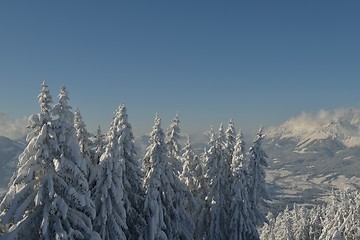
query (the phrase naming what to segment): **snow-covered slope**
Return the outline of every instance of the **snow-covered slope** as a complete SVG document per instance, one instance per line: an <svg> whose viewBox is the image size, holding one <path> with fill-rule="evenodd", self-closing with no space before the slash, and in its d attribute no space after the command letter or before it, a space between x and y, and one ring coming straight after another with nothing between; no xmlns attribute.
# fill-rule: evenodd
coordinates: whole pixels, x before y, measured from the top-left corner
<svg viewBox="0 0 360 240"><path fill-rule="evenodd" d="M344 188L344 186L360 188L360 109L340 109L332 111L321 111L316 114L310 114L304 113L297 117L292 118L278 127L269 128L266 134L267 138L264 147L269 157L269 162L270 168L268 172L270 187L275 198L279 200L279 205L283 204L302 203L314 203L326 199L326 195L331 195L331 189Z"/></svg>
<svg viewBox="0 0 360 240"><path fill-rule="evenodd" d="M16 169L17 164L18 160L17 161L18 156L23 150L25 146L22 143L16 142L6 137L2 136L0 136L0 193L4 191L7 187L10 178L13 174Z"/></svg>
<svg viewBox="0 0 360 240"><path fill-rule="evenodd" d="M266 133L269 139L287 139L291 138L297 141L296 148L300 150L307 150L305 148L315 141L326 140L335 140L347 147L353 147L360 146L360 109L340 109L330 112L323 110L316 114L312 114L302 113L300 116L292 118L280 126L271 128Z"/></svg>
<svg viewBox="0 0 360 240"><path fill-rule="evenodd" d="M317 141L326 140L337 141L347 147L351 147L360 146L360 109L339 109L331 112L322 110L318 113L313 115L304 113L297 117L292 118L280 126L271 128L266 132L268 138L276 140L283 139L292 139L297 142L296 149L306 151L306 147Z"/></svg>

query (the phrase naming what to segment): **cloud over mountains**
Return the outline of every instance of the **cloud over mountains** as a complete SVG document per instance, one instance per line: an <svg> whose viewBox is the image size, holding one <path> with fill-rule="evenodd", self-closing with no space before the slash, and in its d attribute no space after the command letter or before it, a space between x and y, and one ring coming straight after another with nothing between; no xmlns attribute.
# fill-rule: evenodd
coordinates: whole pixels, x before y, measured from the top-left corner
<svg viewBox="0 0 360 240"><path fill-rule="evenodd" d="M302 113L301 115L292 118L280 126L271 128L267 132L267 136L271 138L294 138L300 141L302 140L307 141L317 139L336 139L349 147L360 145L360 109L354 108L343 108L330 111L321 110L315 114L307 113Z"/></svg>
<svg viewBox="0 0 360 240"><path fill-rule="evenodd" d="M18 118L12 118L6 113L0 112L0 136L5 136L9 138L14 140L18 139L22 137L28 133L27 124L27 119L29 119L25 116Z"/></svg>

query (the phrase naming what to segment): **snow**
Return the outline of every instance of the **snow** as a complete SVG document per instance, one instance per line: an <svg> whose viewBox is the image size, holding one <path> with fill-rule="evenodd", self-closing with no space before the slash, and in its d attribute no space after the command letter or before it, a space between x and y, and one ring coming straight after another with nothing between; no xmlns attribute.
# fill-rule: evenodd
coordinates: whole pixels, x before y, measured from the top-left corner
<svg viewBox="0 0 360 240"><path fill-rule="evenodd" d="M279 138L281 139L294 138L298 140L297 150L300 152L305 151L304 148L310 143L316 140L323 140L330 139L339 141L347 147L360 146L360 109L339 109L332 111L325 111L323 110L316 114L302 113L300 116L292 118L280 126L271 128L266 133L267 137L272 138Z"/></svg>
<svg viewBox="0 0 360 240"><path fill-rule="evenodd" d="M165 137L160 125L160 119L157 115L144 160L144 177L136 155L133 135L124 103L117 109L105 142L99 128L94 145L88 140L90 136L78 110L73 114L68 103L68 94L65 87L60 88L59 102L52 112L52 101L45 82L39 98L41 113L32 115L28 120L32 131L27 137L28 145L19 158L19 164L6 195L0 198L0 233L6 232L5 238L38 238L42 233L45 240L55 237L97 239L101 238L92 228L99 232L103 239L192 239L195 226L192 220L200 220L195 224L200 230L195 237L211 239L257 239L256 224L266 220L259 208L267 197L265 185L273 187L277 195L274 202L300 198L306 206L306 191L350 188L355 189L360 185L360 178L339 173L312 174L317 165L316 161L306 162L305 157L323 153L323 148L310 148L314 143L319 141L334 154L342 154L342 164L348 164L357 159L358 148L345 155L341 144L347 147L360 146L360 110L344 110L331 113L323 111L314 116L304 114L268 131L268 137L285 141L274 144L276 151L286 145L286 138L296 138L295 149L290 156L301 156L294 161L284 162L282 156L273 157L273 164L282 165L277 169L263 170L267 165L267 155L260 145L264 135L259 131L248 156L239 133L236 139L234 126L231 120L226 131L221 124L217 136L210 130L210 140L203 157L197 157L192 150L189 141L183 150L178 142L180 138L179 114L173 119ZM359 207L350 205L359 201L360 196L346 192L334 197L316 192L316 200L323 200L329 203L329 207L321 217L326 223L323 239L335 239L359 228L353 220L352 213L359 214ZM280 230L278 239L300 239L305 228L304 218L313 224L315 213L306 216L307 210L294 206L294 211L287 209L279 215ZM15 143L11 142L0 150L20 153ZM95 175L91 175L90 164L99 174L93 190L89 184ZM306 174L294 169L299 159ZM14 167L18 161L8 161L5 165ZM269 224L279 228L274 219L270 219ZM0 186L0 194L7 190ZM94 204L90 195L97 200ZM1 145L6 139L0 138Z"/></svg>

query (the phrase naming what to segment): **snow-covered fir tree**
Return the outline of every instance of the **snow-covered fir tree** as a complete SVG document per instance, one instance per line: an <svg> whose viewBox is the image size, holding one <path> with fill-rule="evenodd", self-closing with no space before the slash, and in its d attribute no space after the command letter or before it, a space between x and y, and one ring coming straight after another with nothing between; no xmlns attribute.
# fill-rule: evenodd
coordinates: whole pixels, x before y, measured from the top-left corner
<svg viewBox="0 0 360 240"><path fill-rule="evenodd" d="M69 238L81 238L88 239L98 237L98 234L93 234L90 230L92 231L92 226L91 221L96 216L95 207L90 195L90 191L86 175L88 168L87 162L81 154L74 126L74 115L70 110L71 108L68 104L69 97L65 86L62 86L59 94L59 103L54 106L53 111L53 115L58 118L53 120L53 125L54 131L57 137L59 149L59 157L54 160L55 168L59 176L66 180L62 183L56 183L63 192L57 194L63 197L68 206L67 218L63 219L64 224L69 224L74 226L74 229L78 228L80 229L75 231L75 234L70 231Z"/></svg>
<svg viewBox="0 0 360 240"><path fill-rule="evenodd" d="M296 240L309 239L310 237L310 228L309 224L308 224L310 220L308 210L303 206L299 207L298 205L294 205L292 220L296 225L296 227L293 227L294 231L294 239Z"/></svg>
<svg viewBox="0 0 360 240"><path fill-rule="evenodd" d="M118 129L120 120L119 117L119 112L117 111L111 123L109 131L107 135L107 142L105 150L100 159L98 166L98 176L93 194L93 198L95 202L96 210L96 217L93 223L94 228L100 235L103 240L122 239L126 239L125 233L128 228L126 222L126 212L124 204L124 188L123 179L125 164L120 148L119 139L120 135Z"/></svg>
<svg viewBox="0 0 360 240"><path fill-rule="evenodd" d="M240 130L236 138L236 144L234 148L231 166L232 175L231 190L231 205L229 213L230 217L229 239L234 240L255 240L259 239L259 235L257 231L255 223L251 220L254 218L253 213L250 206L248 192L247 172L243 165L245 156L244 153L244 143L242 137L241 131Z"/></svg>
<svg viewBox="0 0 360 240"><path fill-rule="evenodd" d="M302 206L294 205L293 209L290 211L288 206L281 212L275 217L272 217L272 214L268 215L268 222L264 224L264 225L260 231L261 233L261 240L289 240L287 239L296 240L319 240L323 228L322 224L322 220L324 217L323 210L322 206L315 206L309 209ZM329 235L330 238L325 238L330 240L332 236Z"/></svg>
<svg viewBox="0 0 360 240"><path fill-rule="evenodd" d="M208 219L207 217L209 214L209 202L207 197L208 193L207 179L205 177L205 164L204 164L207 154L207 148L205 147L202 155L199 159L202 172L197 179L199 183L199 188L196 195L195 196L195 201L197 202L196 206L195 206L198 211L195 214L194 225L195 223L194 239L199 239L197 240L203 239L207 234ZM214 134L213 128L211 128L210 133L210 142L212 142L211 139L215 137Z"/></svg>
<svg viewBox="0 0 360 240"><path fill-rule="evenodd" d="M233 155L234 149L236 142L236 134L234 125L231 119L228 124L228 126L224 134L223 129L223 125L221 124L219 131L220 136L221 134L221 141L223 160L224 161L223 165L223 169L222 169L224 177L224 182L225 180L224 187L227 189L223 189L226 199L226 206L230 206L232 201L232 196L231 187L234 180L233 175L231 168L231 166ZM230 215L229 208L231 207L227 207L226 211L228 211L227 213L228 219Z"/></svg>
<svg viewBox="0 0 360 240"><path fill-rule="evenodd" d="M322 240L344 240L351 240L360 239L360 223L359 219L360 213L360 192L358 191L351 190L347 188L342 191L338 193L334 193L332 200L327 206L325 212L325 217L323 221L323 227L322 232L319 239Z"/></svg>
<svg viewBox="0 0 360 240"><path fill-rule="evenodd" d="M294 233L293 229L294 223L292 217L292 213L289 209L287 205L285 209L278 217L280 218L276 221L275 226L275 228L279 230L278 231L276 235L276 239L283 240L294 239Z"/></svg>
<svg viewBox="0 0 360 240"><path fill-rule="evenodd" d="M43 195L41 192L44 188L44 183L53 186L53 178L55 174L45 170L49 168L54 169L53 162L54 154L57 150L57 140L54 133L50 136L52 132L51 125L51 118L50 114L52 109L52 99L45 81L42 84L42 89L38 97L41 109L41 113L30 116L28 123L28 127L32 128L32 132L28 134L26 140L28 143L24 151L19 157L19 161L17 169L9 185L9 188L5 196L0 205L0 223L4 225L4 234L2 238L6 239L16 239L28 237L32 239L40 238L43 234L49 234L49 229L42 229L42 218L44 211L44 205L45 201L49 203L52 199L47 198L48 194ZM44 197L42 205L40 199L35 203L35 196ZM19 212L19 206L23 206L21 210ZM46 228L49 226L46 223Z"/></svg>
<svg viewBox="0 0 360 240"><path fill-rule="evenodd" d="M243 134L241 128L236 136L236 143L234 147L234 153L233 151L231 166L232 172L234 172L233 169L235 169L239 167L246 173L247 173L246 158L245 142L244 139Z"/></svg>
<svg viewBox="0 0 360 240"><path fill-rule="evenodd" d="M181 147L179 143L180 135L180 129L179 124L180 122L179 117L179 113L177 113L175 117L172 121L168 129L167 130L165 139L165 143L167 147L169 159L169 163L173 169L176 174L178 175L181 173L182 169L182 163L180 160L180 153Z"/></svg>
<svg viewBox="0 0 360 240"><path fill-rule="evenodd" d="M94 137L93 144L93 156L91 157L93 164L94 165L96 166L99 162L101 155L104 153L105 149L105 136L102 132L100 126L98 126L96 133Z"/></svg>
<svg viewBox="0 0 360 240"><path fill-rule="evenodd" d="M91 219L95 216L94 206L90 198L88 186L82 167L84 161L81 156L73 125L73 116L67 103L68 96L65 87L61 87L60 103L54 107L53 112L59 118L54 120L50 114L52 110L50 105L52 101L46 83L42 82L42 92L38 96L41 108L41 113L32 115L29 119L29 125L33 130L27 137L28 144L24 151L19 157L19 164L15 175L3 200L0 205L0 215L1 221L5 226L5 232L1 238L6 239L99 239L98 235L92 231Z"/></svg>
<svg viewBox="0 0 360 240"><path fill-rule="evenodd" d="M180 181L170 166L164 139L164 134L161 125L161 119L156 115L153 129L150 135L149 145L146 152L143 163L145 172L144 185L146 189L144 208L145 218L147 225L144 230L143 237L145 240L164 239L192 239L193 225L190 215L186 210L183 202L185 195L180 193L185 192L185 187Z"/></svg>
<svg viewBox="0 0 360 240"><path fill-rule="evenodd" d="M211 129L210 134L209 148L204 157L205 166L204 169L205 179L207 187L204 205L200 215L201 218L197 224L197 238L215 240L228 239L229 215L228 217L229 206L229 202L228 198L230 195L227 176L225 174L225 167L227 166L224 153L225 151L224 145L225 139L222 125L220 125L218 138L216 140L213 129Z"/></svg>
<svg viewBox="0 0 360 240"><path fill-rule="evenodd" d="M260 230L260 239L263 240L276 240L275 233L274 229L275 223L276 220L271 212L269 212L267 216L268 222L264 224L264 225Z"/></svg>
<svg viewBox="0 0 360 240"><path fill-rule="evenodd" d="M186 208L192 217L194 223L196 222L200 209L202 205L201 204L200 181L202 177L202 165L198 156L194 153L190 142L189 137L183 150L183 154L181 160L183 163L183 168L182 172L179 177L182 182L186 185L187 189L191 193L193 201L186 202Z"/></svg>
<svg viewBox="0 0 360 240"><path fill-rule="evenodd" d="M265 200L271 199L270 198L266 188L265 174L265 169L268 165L267 160L268 157L262 147L262 140L264 139L264 135L261 128L260 128L253 143L253 146L250 148L249 153L250 157L248 165L248 190L250 206L252 212L254 213L252 221L257 225L261 225L266 221L266 217L261 209L261 207L265 205Z"/></svg>
<svg viewBox="0 0 360 240"><path fill-rule="evenodd" d="M144 200L144 194L145 194L142 183L142 173L139 161L137 160L136 155L133 135L131 125L128 121L127 109L123 103L119 108L117 113L119 120L118 129L119 141L118 141L120 153L120 158L124 160L124 165L125 169L123 177L124 191L124 205L127 215L126 219L128 228L126 232L127 239L139 239L140 236L145 225L145 220L143 216Z"/></svg>
<svg viewBox="0 0 360 240"><path fill-rule="evenodd" d="M345 189L339 192L334 192L331 201L327 204L322 206L320 205L308 209L302 206L300 207L295 205L291 211L287 206L284 211L279 213L277 217L269 219L269 222L265 224L261 231L261 240L286 240L290 239L299 240L355 240L360 239L360 224L359 222L360 208L359 202L360 198L360 192L356 190Z"/></svg>
<svg viewBox="0 0 360 240"><path fill-rule="evenodd" d="M90 139L91 135L86 129L86 125L83 120L82 117L80 110L76 108L74 114L74 125L76 132L76 134L80 148L80 153L81 151L82 156L85 160L87 165L86 176L88 180L90 190L94 187L95 181L97 174L97 170L92 160L91 159L94 154L91 153L91 147L92 143Z"/></svg>
<svg viewBox="0 0 360 240"><path fill-rule="evenodd" d="M314 207L310 210L310 211L308 215L309 217L309 239L319 239L323 228L322 221L323 223L324 215L323 206L319 205Z"/></svg>
<svg viewBox="0 0 360 240"><path fill-rule="evenodd" d="M236 135L235 128L234 124L232 120L230 120L228 124L228 126L225 132L226 141L225 145L229 155L230 156L228 160L229 162L229 164L231 164L234 150L236 143Z"/></svg>

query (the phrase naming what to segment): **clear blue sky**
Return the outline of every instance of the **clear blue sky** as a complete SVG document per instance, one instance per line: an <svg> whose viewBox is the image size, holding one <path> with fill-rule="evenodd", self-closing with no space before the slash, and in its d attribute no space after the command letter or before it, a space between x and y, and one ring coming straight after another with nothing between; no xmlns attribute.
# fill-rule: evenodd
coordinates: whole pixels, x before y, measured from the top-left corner
<svg viewBox="0 0 360 240"><path fill-rule="evenodd" d="M157 111L163 119L163 127L166 128L176 112L180 112L182 130L189 132L204 132L211 126L233 119L239 128L252 132L262 123L265 127L276 125L301 112L342 107L359 107L360 94L360 1L333 1L329 0L287 1L133 1L9 1L0 1L0 112L5 112L14 118L38 112L39 108L36 98L43 80L47 81L55 101L60 86L65 83L70 94L70 105L79 107L90 130L94 131L98 123L106 130L116 108L123 101L128 106L129 119L136 133L149 133L153 124L154 115Z"/></svg>

